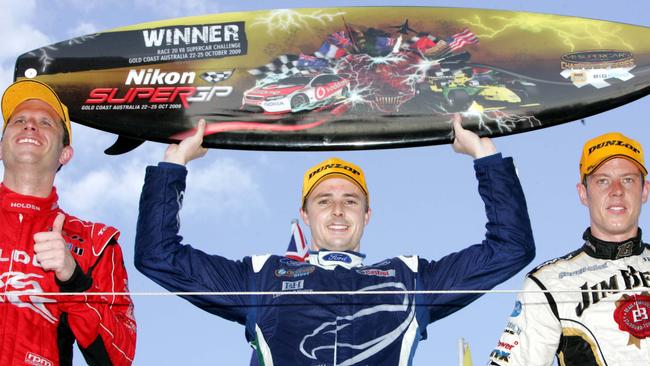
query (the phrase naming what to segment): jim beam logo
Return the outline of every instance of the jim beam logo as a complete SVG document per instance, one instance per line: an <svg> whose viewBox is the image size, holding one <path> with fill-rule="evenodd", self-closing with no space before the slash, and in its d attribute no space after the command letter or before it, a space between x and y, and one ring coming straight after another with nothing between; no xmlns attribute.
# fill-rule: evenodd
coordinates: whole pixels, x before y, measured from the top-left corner
<svg viewBox="0 0 650 366"><path fill-rule="evenodd" d="M619 270L619 274L612 275L608 280L604 280L597 283L591 283L585 282L580 288L582 295L581 302L575 307L575 312L578 317L582 317L587 309L608 297L619 293L621 289L630 290L638 288L650 288L650 271L641 272L629 265L628 268ZM638 295L630 295L624 294L616 302L616 308L614 311L613 317L617 324L619 329L630 334L628 345L634 345L640 348L640 340L650 336L650 294L644 292Z"/></svg>
<svg viewBox="0 0 650 366"><path fill-rule="evenodd" d="M598 89L610 86L608 79L618 79L622 81L627 81L635 76L629 72L636 67L635 61L632 53L627 51L615 50L590 50L569 53L561 56L561 74L565 79L569 79L576 87L581 88L587 85L591 85Z"/></svg>

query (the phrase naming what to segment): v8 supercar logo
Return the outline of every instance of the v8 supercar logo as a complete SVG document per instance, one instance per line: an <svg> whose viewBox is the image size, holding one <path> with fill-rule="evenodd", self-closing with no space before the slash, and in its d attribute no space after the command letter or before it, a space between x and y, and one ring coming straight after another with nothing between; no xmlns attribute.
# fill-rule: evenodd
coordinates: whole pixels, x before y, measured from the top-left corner
<svg viewBox="0 0 650 366"><path fill-rule="evenodd" d="M44 292L37 279L44 277L36 274L25 274L21 272L5 272L0 277L0 290L2 290L0 297L0 302L8 302L18 307L24 307L32 310L43 317L51 323L56 323L57 319L46 307L45 304L56 302L56 300L36 295L30 295ZM11 294L6 293L11 292Z"/></svg>

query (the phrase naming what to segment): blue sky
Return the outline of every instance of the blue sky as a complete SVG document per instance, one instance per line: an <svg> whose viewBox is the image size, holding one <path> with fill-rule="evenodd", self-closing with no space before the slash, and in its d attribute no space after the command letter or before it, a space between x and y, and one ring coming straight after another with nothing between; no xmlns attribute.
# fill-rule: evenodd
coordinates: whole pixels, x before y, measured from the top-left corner
<svg viewBox="0 0 650 366"><path fill-rule="evenodd" d="M433 260L483 239L485 216L478 194L470 157L455 155L449 145L403 149L328 153L268 152L211 150L204 159L190 163L190 180L183 211L181 233L186 241L206 251L237 259L255 253L282 252L288 240L290 219L297 217L302 173L314 163L334 154L353 161L365 169L374 212L361 244L370 264L399 254L417 254ZM61 40L106 29L148 21L211 13L279 8L366 5L419 5L488 8L538 12L586 17L650 26L646 1L524 1L450 0L370 1L308 0L240 1L236 2L191 0L173 1L136 0L113 2L86 0L0 0L0 86L2 90L11 82L14 60L20 53ZM577 198L578 162L582 143L593 136L616 130L638 139L650 150L650 130L647 119L650 101L647 97L622 107L587 119L585 124L574 122L542 130L495 139L496 146L506 155L514 156L527 199L538 250L533 264L498 288L520 289L525 272L545 260L562 255L581 245L581 234L588 225L588 214ZM105 156L102 151L113 143L115 136L74 124L74 159L56 178L63 208L71 214L119 227L132 292L163 291L135 270L132 263L137 207L145 166L159 161L166 146L150 142L131 153L115 157ZM135 297L138 328L137 365L247 364L250 353L242 326L211 316L177 297ZM464 336L470 343L475 364L484 364L500 334L514 302L515 294L488 294L458 313L429 326L429 340L420 343L414 365L455 365L457 339ZM645 212L640 219L642 227L649 221Z"/></svg>

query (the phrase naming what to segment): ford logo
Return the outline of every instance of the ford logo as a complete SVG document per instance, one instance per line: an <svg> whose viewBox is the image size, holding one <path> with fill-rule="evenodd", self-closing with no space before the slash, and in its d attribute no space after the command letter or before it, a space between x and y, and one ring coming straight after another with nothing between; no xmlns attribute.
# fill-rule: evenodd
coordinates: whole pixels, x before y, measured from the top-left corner
<svg viewBox="0 0 650 366"><path fill-rule="evenodd" d="M331 253L324 256L323 257L324 260L341 262L346 263L351 263L352 259L347 255L340 253Z"/></svg>

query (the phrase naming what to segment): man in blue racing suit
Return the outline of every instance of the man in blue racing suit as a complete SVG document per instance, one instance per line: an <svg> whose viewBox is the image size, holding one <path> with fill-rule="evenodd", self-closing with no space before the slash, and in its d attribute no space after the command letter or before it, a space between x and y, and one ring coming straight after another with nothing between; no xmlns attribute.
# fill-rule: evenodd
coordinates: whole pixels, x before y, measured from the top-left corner
<svg viewBox="0 0 650 366"><path fill-rule="evenodd" d="M407 291L430 290L487 290L513 276L533 259L535 248L524 196L511 158L502 158L490 140L463 129L456 116L454 150L475 157L474 165L488 220L484 241L435 261L429 261L413 256L400 256L367 266L362 263L363 255L359 253L361 237L371 215L368 192L362 170L354 164L334 158L317 165L306 172L303 184L303 205L299 213L311 232L312 251L307 262L300 262L278 255L252 256L236 261L209 254L180 243L178 215L185 189L186 163L205 154L206 150L201 145L206 122L199 122L196 134L167 149L163 163L147 168L141 199L136 238L135 265L141 272L170 291L195 292L272 292L276 295L186 296L187 300L208 312L245 325L247 339L255 351L251 364L272 365L410 365L418 342L427 337L425 326L464 307L481 296L475 293L414 294ZM375 294L341 295L340 291L379 292ZM289 291L301 293L287 296Z"/></svg>

